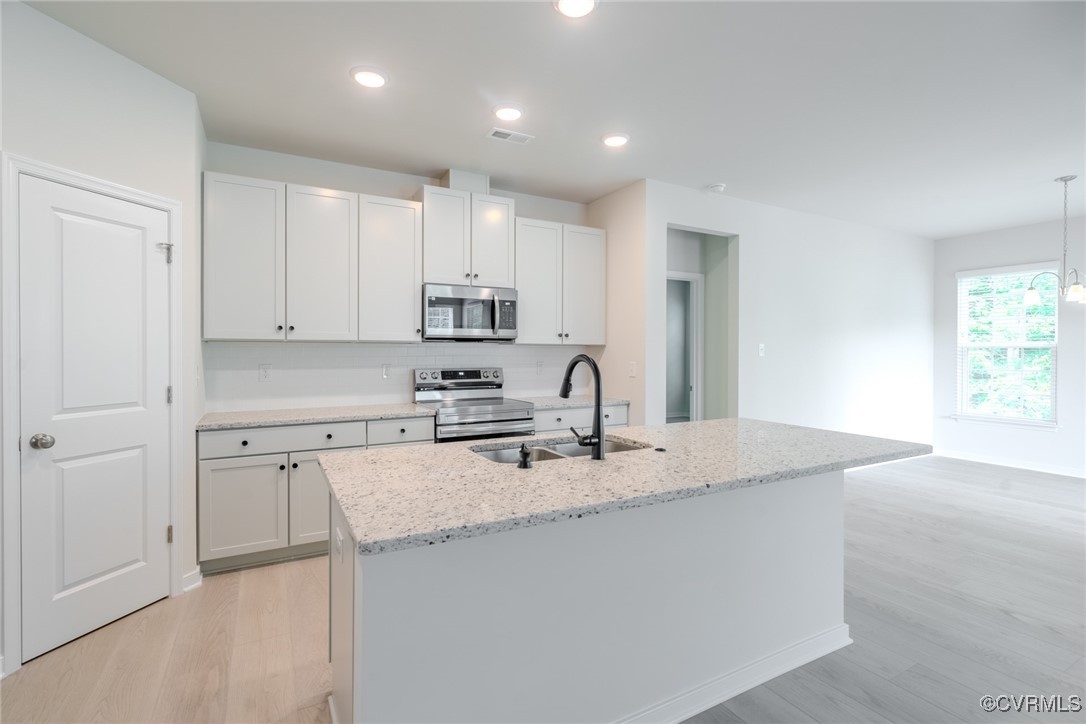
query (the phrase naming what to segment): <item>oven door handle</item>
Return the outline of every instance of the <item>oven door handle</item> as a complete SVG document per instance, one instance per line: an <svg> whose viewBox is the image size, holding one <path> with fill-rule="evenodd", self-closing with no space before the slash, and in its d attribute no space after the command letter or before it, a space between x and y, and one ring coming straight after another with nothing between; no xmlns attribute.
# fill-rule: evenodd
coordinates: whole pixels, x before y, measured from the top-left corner
<svg viewBox="0 0 1086 724"><path fill-rule="evenodd" d="M477 423L469 424L436 426L436 435L437 439L482 435L492 435L517 432L525 434L530 434L534 433L535 424L533 419L521 422L512 422L498 423L490 425Z"/></svg>
<svg viewBox="0 0 1086 724"><path fill-rule="evenodd" d="M498 335L499 325L499 312L500 308L499 303L499 296L496 290L493 296L492 323L492 330L494 335Z"/></svg>

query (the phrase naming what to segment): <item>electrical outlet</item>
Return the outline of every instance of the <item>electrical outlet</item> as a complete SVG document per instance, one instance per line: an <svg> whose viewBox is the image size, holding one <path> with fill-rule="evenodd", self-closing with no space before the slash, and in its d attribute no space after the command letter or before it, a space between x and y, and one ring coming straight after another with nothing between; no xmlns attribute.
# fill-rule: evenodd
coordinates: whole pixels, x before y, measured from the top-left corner
<svg viewBox="0 0 1086 724"><path fill-rule="evenodd" d="M628 363L628 378L636 378L637 374L637 363L633 361Z"/></svg>
<svg viewBox="0 0 1086 724"><path fill-rule="evenodd" d="M537 361L536 364L536 374L538 375L542 375L543 373L543 361Z"/></svg>
<svg viewBox="0 0 1086 724"><path fill-rule="evenodd" d="M269 364L258 364L258 381L265 382L271 381L272 377L272 366Z"/></svg>
<svg viewBox="0 0 1086 724"><path fill-rule="evenodd" d="M382 379L389 379L390 375L390 364L382 364L381 368L382 372Z"/></svg>
<svg viewBox="0 0 1086 724"><path fill-rule="evenodd" d="M758 353L760 357L766 357L766 346L763 342L758 345Z"/></svg>

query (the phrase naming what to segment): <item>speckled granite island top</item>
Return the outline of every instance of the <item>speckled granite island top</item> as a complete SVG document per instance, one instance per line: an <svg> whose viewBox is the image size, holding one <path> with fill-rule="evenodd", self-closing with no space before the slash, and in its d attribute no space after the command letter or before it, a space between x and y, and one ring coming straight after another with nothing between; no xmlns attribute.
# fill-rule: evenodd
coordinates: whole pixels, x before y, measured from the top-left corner
<svg viewBox="0 0 1086 724"><path fill-rule="evenodd" d="M379 554L575 518L927 454L933 449L927 445L744 419L729 419L651 427L634 427L608 432L606 438L646 445L644 449L608 454L604 461L592 461L587 457L541 461L529 469L490 461L474 451L537 442L573 441L572 435L551 434L525 438L446 443L433 446L392 448L388 450L321 453L318 460L363 555Z"/></svg>

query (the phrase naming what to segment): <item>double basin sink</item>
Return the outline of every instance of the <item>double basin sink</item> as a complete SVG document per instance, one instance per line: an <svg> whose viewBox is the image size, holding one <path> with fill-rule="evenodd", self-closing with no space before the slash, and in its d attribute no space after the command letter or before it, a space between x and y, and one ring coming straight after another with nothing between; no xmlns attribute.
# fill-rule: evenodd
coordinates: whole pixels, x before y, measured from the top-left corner
<svg viewBox="0 0 1086 724"><path fill-rule="evenodd" d="M549 443L545 441L539 441L529 447L529 460L533 462L591 456L592 446L581 446L576 442L559 442ZM476 454L495 462L517 464L520 459L520 443L515 443L508 447L499 449L475 450ZM605 438L604 445L604 455L614 453L643 449L649 446L629 443Z"/></svg>

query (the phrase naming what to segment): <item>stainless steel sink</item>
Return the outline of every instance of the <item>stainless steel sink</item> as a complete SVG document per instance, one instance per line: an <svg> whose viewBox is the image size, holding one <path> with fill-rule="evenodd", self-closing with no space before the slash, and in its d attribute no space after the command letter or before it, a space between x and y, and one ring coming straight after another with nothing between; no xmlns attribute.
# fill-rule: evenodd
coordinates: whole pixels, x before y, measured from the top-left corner
<svg viewBox="0 0 1086 724"><path fill-rule="evenodd" d="M529 459L533 462L587 456L591 454L592 447L583 447L574 441L565 443L539 444L529 447L530 455ZM520 444L508 448L474 451L479 455L495 462L516 464L519 460ZM605 438L604 449L605 454L615 453L633 450L643 449L647 446L628 443Z"/></svg>

